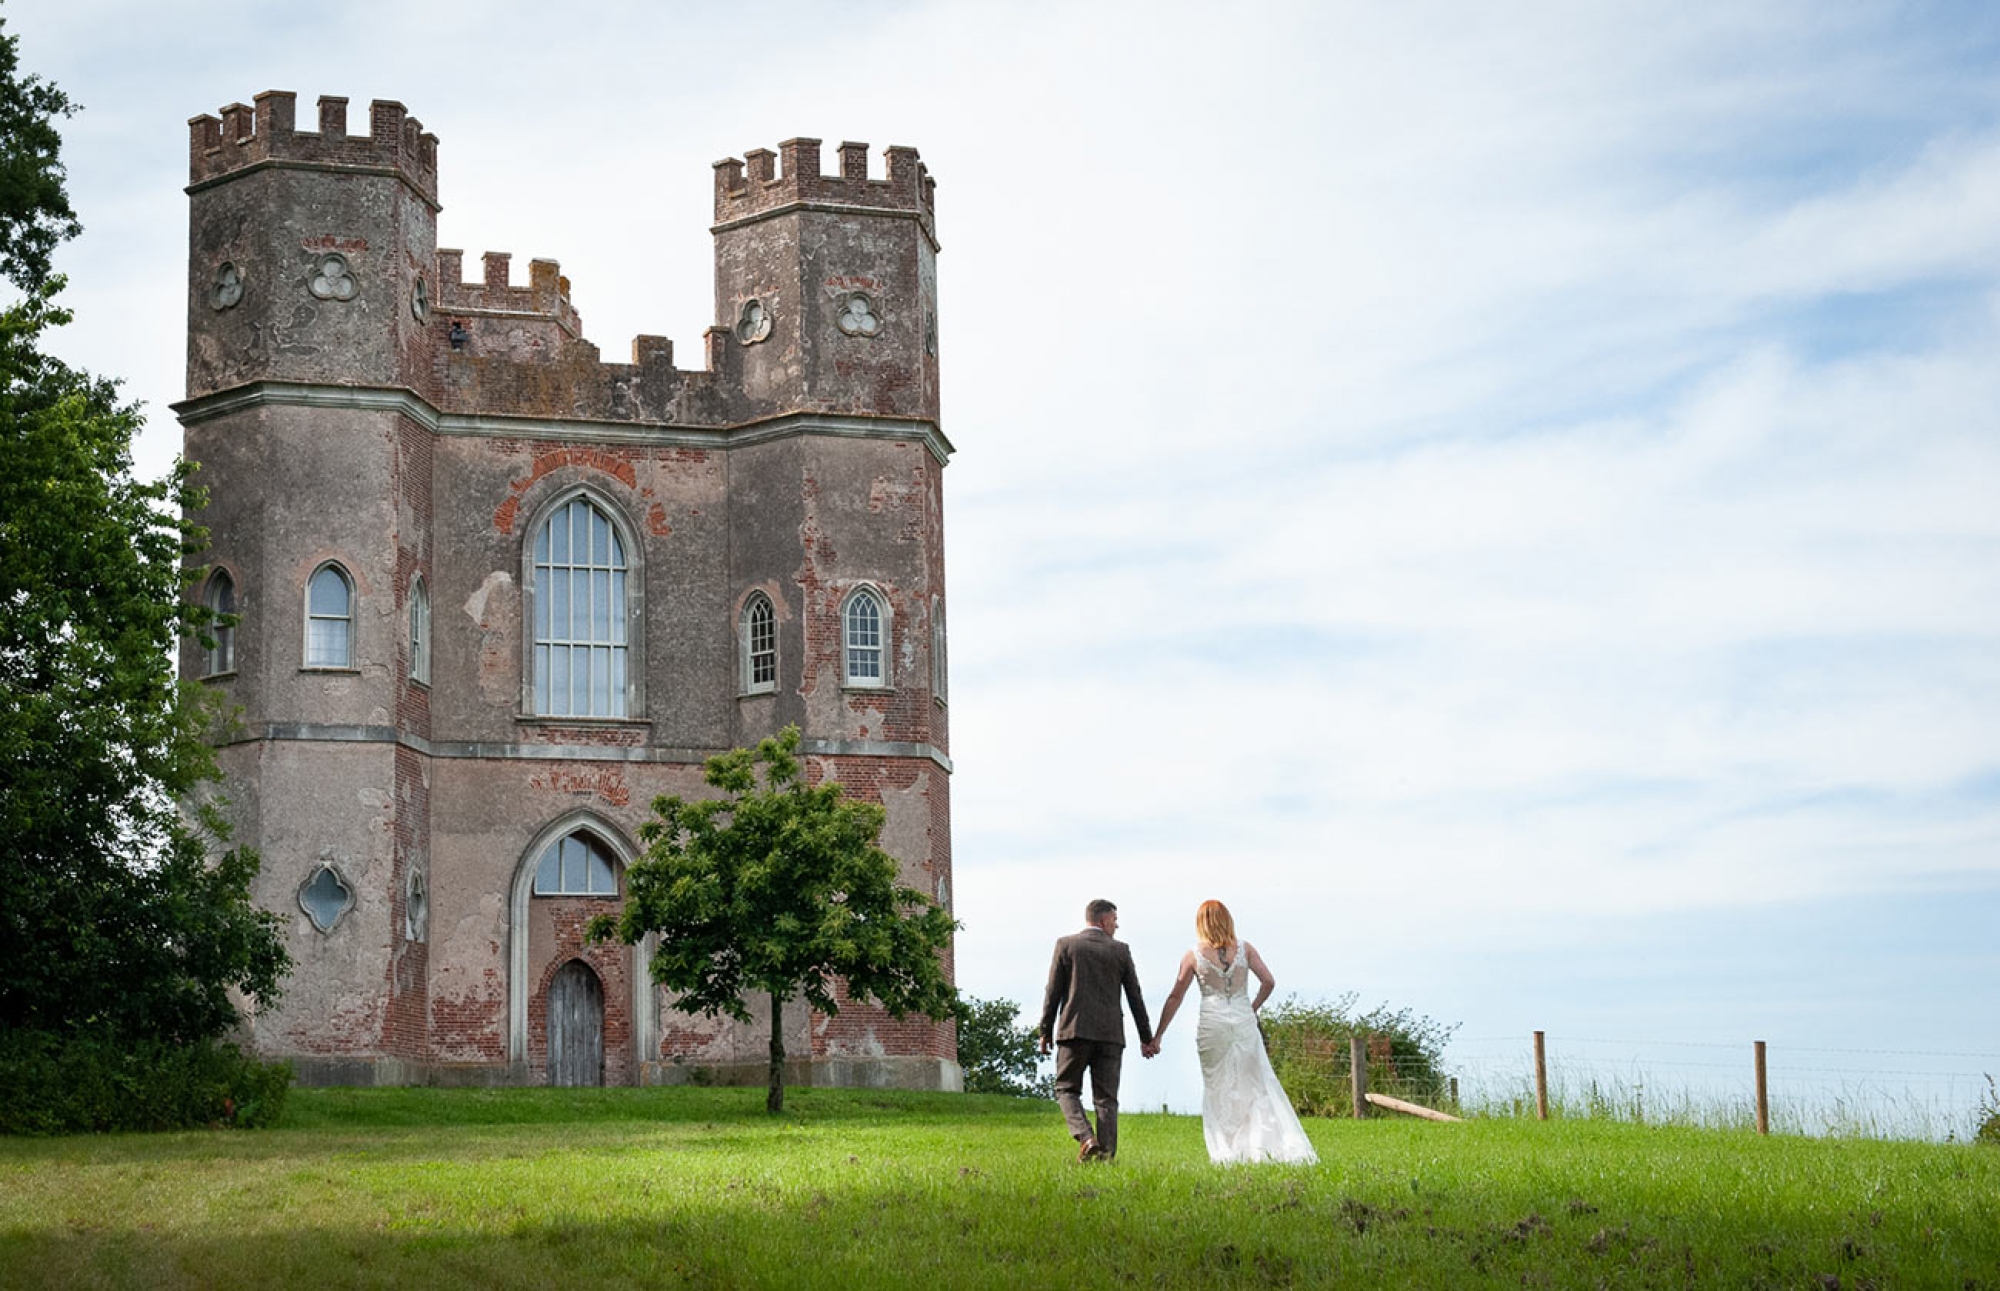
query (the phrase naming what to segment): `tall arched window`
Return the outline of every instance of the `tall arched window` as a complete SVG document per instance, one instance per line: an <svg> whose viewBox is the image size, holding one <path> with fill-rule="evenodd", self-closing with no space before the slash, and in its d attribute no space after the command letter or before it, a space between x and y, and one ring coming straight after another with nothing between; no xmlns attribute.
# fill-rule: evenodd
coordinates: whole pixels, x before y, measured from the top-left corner
<svg viewBox="0 0 2000 1291"><path fill-rule="evenodd" d="M412 679L426 686L431 682L431 644L430 605L424 579L419 575L413 579L409 598L410 674Z"/></svg>
<svg viewBox="0 0 2000 1291"><path fill-rule="evenodd" d="M871 589L863 588L851 593L842 610L843 633L844 681L846 686L878 688L886 685L887 616L878 594Z"/></svg>
<svg viewBox="0 0 2000 1291"><path fill-rule="evenodd" d="M759 592L752 594L745 606L741 627L742 683L744 692L749 694L768 693L775 690L777 674L777 651L774 609L768 597Z"/></svg>
<svg viewBox="0 0 2000 1291"><path fill-rule="evenodd" d="M235 623L214 622L207 628L214 645L203 650L203 675L211 676L235 672ZM217 569L209 581L205 597L205 606L217 616L234 616L236 603L233 581L226 571Z"/></svg>
<svg viewBox="0 0 2000 1291"><path fill-rule="evenodd" d="M352 664L353 591L349 578L338 565L328 564L319 568L309 580L307 602L307 630L305 664L307 668L349 668Z"/></svg>
<svg viewBox="0 0 2000 1291"><path fill-rule="evenodd" d="M628 714L627 686L629 662L627 565L625 545L609 515L586 497L576 497L557 507L535 533L532 574L533 706L537 714L557 716L623 717Z"/></svg>
<svg viewBox="0 0 2000 1291"><path fill-rule="evenodd" d="M581 829L555 840L545 849L538 863L533 892L536 896L617 896L617 886L615 862L609 850L593 835Z"/></svg>
<svg viewBox="0 0 2000 1291"><path fill-rule="evenodd" d="M931 601L931 665L933 698L940 703L947 702L948 696L947 639L944 606L941 598L933 597Z"/></svg>

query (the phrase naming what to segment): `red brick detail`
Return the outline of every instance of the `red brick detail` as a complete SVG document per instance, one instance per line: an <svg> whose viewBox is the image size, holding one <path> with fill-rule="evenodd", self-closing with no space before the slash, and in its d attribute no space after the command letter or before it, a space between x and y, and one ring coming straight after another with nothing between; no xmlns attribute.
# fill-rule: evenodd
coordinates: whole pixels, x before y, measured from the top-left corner
<svg viewBox="0 0 2000 1291"><path fill-rule="evenodd" d="M612 476L629 488L636 488L635 450L587 445L537 443L528 476L510 481L511 495L495 511L493 525L500 533L512 535L522 496L532 485L553 471L572 466L587 468Z"/></svg>
<svg viewBox="0 0 2000 1291"><path fill-rule="evenodd" d="M397 637L397 725L400 730L428 739L431 735L429 688L412 680L408 618L412 587L420 574L433 601L432 629L434 661L437 623L435 583L431 575L430 538L433 531L432 488L434 435L417 423L405 417L398 419L396 464L399 511L393 593L402 616Z"/></svg>
<svg viewBox="0 0 2000 1291"><path fill-rule="evenodd" d="M430 804L419 753L400 745L395 749L392 882L386 1002L381 1048L386 1054L417 1061L429 1055L428 1012L428 944L408 937L408 876L413 868L424 867L428 851Z"/></svg>
<svg viewBox="0 0 2000 1291"><path fill-rule="evenodd" d="M621 767L612 766L583 771L555 767L536 775L529 780L530 787L586 797L595 796L611 806L623 807L629 805L631 794Z"/></svg>
<svg viewBox="0 0 2000 1291"><path fill-rule="evenodd" d="M547 993L555 974L572 959L580 959L596 972L602 988L604 1009L604 1084L625 1086L636 1082L632 1064L632 951L620 943L588 944L583 934L586 921L598 914L617 914L622 903L617 900L601 898L535 898L549 903L555 935L555 949L541 969L528 996L528 1061L532 1083L546 1083L548 1062Z"/></svg>
<svg viewBox="0 0 2000 1291"><path fill-rule="evenodd" d="M504 1063L507 1059L507 1004L505 980L499 967L488 967L481 975L480 990L457 998L434 998L429 1002L432 1056L446 1061Z"/></svg>
<svg viewBox="0 0 2000 1291"><path fill-rule="evenodd" d="M539 743L607 747L640 747L646 743L646 731L643 727L627 726L584 727L537 723L521 729L522 738Z"/></svg>
<svg viewBox="0 0 2000 1291"><path fill-rule="evenodd" d="M949 799L949 777L936 767L912 760L865 757L809 757L806 776L813 785L836 779L848 796L880 804L886 791L907 791L924 778L924 797L928 812L928 856L904 859L901 882L934 893L940 876L949 884L951 863ZM898 1056L925 1056L956 1060L955 1025L912 1014L896 1020L877 1004L850 1001L843 984L836 984L835 999L840 1011L832 1016L815 1013L812 1025L812 1052L815 1057L885 1053ZM947 979L955 982L955 956L949 946L943 955Z"/></svg>

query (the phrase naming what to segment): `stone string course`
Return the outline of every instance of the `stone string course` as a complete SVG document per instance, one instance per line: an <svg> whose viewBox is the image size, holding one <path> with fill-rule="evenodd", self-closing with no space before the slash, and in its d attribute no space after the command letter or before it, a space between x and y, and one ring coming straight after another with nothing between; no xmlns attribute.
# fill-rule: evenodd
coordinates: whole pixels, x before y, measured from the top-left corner
<svg viewBox="0 0 2000 1291"><path fill-rule="evenodd" d="M294 94L273 90L190 121L187 456L201 463L211 561L237 580L238 672L212 681L251 733L221 748L239 835L265 855L257 899L286 915L298 968L281 1006L253 1020L253 1043L317 1080L535 1083L548 1079L547 988L565 964L582 961L603 986L604 1080L761 1079L768 1027L683 1015L645 981L634 949L584 944L582 925L606 900L531 896L527 885L552 830L583 829L625 863L656 795L701 796L699 758L798 725L814 749L811 767L888 810L883 840L912 888L950 891L949 708L932 686L932 617L944 604L942 437L936 345L936 184L914 148L841 143L824 175L819 141L802 137L715 163L713 319L687 369L662 335L634 337L626 361L607 361L585 333L579 295L554 258L533 258L518 283L510 251L465 252L436 246L440 143L399 102L375 101L352 136L346 98L321 97L315 129L300 129ZM626 546L630 712L610 720L533 712L533 537L555 509L580 496L606 512ZM795 1080L956 1087L953 1027L846 1001L835 1017L786 1008ZM338 562L356 587L350 668L304 668L305 582L322 561ZM864 585L886 603L885 686L860 690L844 683L841 604ZM743 695L738 618L752 588L771 598L778 628L778 686ZM356 906L327 934L298 914L297 889L327 859L358 886ZM430 600L431 680L412 680L408 604L420 578ZM427 885L428 918L414 931L406 908L413 873Z"/></svg>

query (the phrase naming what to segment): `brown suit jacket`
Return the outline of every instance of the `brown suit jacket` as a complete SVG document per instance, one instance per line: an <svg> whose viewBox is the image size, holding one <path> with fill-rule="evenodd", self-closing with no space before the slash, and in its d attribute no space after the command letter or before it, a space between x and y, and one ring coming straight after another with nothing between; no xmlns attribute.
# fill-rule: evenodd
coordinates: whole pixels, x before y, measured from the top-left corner
<svg viewBox="0 0 2000 1291"><path fill-rule="evenodd" d="M1098 928L1091 927L1057 941L1049 972L1039 1032L1043 1038L1057 1041L1086 1040L1122 1045L1126 1039L1119 997L1121 990L1130 1005L1142 1044L1152 1042L1153 1033L1129 947Z"/></svg>

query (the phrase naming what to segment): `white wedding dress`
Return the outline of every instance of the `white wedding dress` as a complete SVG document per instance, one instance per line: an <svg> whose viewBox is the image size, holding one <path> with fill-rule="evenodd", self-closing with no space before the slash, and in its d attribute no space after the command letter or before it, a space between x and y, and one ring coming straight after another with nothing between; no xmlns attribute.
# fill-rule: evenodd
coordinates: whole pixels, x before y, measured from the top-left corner
<svg viewBox="0 0 2000 1291"><path fill-rule="evenodd" d="M1311 1164L1318 1159L1269 1062L1249 995L1248 950L1239 942L1226 968L1203 947L1193 951L1202 1001L1195 1040L1204 1080L1202 1107L1204 1137L1211 1160L1219 1164L1269 1161Z"/></svg>

